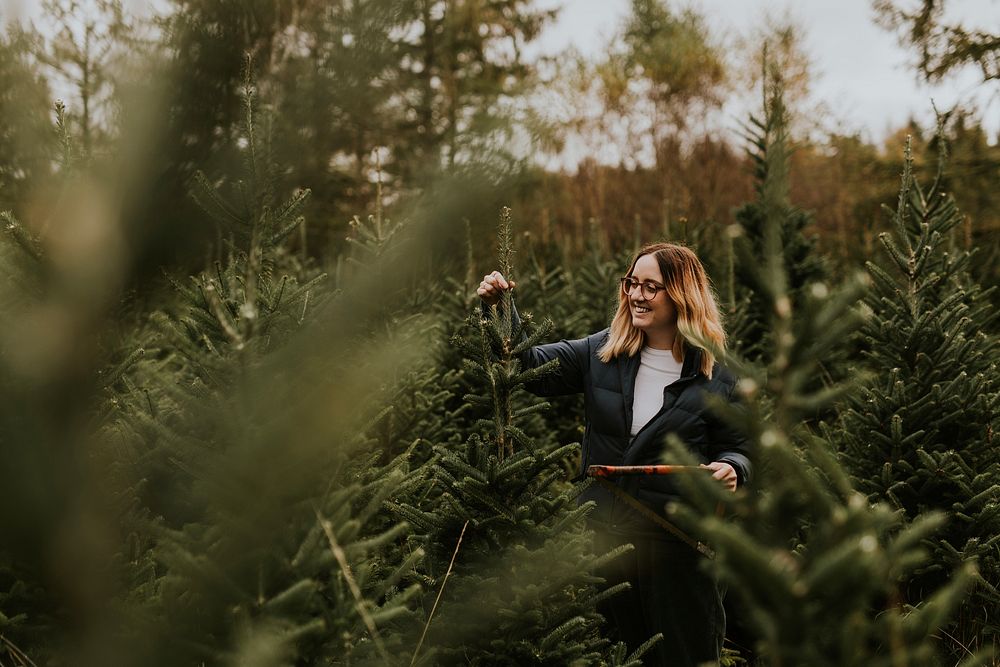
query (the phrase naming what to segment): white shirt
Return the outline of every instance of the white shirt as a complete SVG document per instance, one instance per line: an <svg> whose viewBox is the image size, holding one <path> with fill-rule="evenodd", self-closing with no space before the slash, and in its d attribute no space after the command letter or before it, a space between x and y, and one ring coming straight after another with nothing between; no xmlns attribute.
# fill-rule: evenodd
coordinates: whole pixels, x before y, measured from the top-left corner
<svg viewBox="0 0 1000 667"><path fill-rule="evenodd" d="M659 412L663 405L664 388L680 378L682 363L676 361L671 350L659 350L644 346L641 351L640 365L635 381L631 433L632 437Z"/></svg>

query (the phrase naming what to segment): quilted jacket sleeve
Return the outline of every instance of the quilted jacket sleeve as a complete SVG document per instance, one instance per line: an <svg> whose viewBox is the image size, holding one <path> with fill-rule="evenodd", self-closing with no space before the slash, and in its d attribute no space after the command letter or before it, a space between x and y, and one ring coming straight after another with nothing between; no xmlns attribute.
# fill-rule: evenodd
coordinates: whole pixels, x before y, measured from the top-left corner
<svg viewBox="0 0 1000 667"><path fill-rule="evenodd" d="M745 435L731 425L725 420L712 416L708 423L710 434L710 460L726 462L733 466L737 474L739 487L751 482L753 474L753 468L750 456L750 444ZM739 406L738 398L735 393L735 383L730 389L727 397L730 403Z"/></svg>

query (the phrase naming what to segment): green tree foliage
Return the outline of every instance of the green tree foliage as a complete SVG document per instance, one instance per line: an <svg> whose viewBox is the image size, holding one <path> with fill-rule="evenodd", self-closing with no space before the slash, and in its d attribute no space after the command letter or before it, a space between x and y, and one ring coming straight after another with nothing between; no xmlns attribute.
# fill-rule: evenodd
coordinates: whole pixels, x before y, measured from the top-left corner
<svg viewBox="0 0 1000 667"><path fill-rule="evenodd" d="M624 33L630 75L644 78L649 84L649 97L658 113L653 123L657 130L660 123L669 122L682 126L686 121L687 112L695 102L718 103L719 88L725 77L725 69L718 46L713 44L703 18L691 10L672 12L664 0L633 0Z"/></svg>
<svg viewBox="0 0 1000 667"><path fill-rule="evenodd" d="M1000 196L991 185L1000 179L1000 144L989 142L984 128L971 113L959 110L950 114L934 143L947 143L948 167L941 175L942 187L953 196L962 214L960 223L953 228L952 236L961 239L959 246L967 250L975 250L970 259L969 273L979 285L997 285L1000 281L1000 249L990 241L1000 230ZM992 290L993 305L1000 305L1000 290Z"/></svg>
<svg viewBox="0 0 1000 667"><path fill-rule="evenodd" d="M138 663L170 664L195 661L265 664L281 661L387 664L410 648L401 644L405 633L392 627L411 615L421 589L414 575L422 550L400 551L395 545L408 530L405 524L388 525L378 519L383 499L405 488L408 469L395 463L369 468L371 461L361 453L369 426L357 419L371 418L375 407L357 392L359 374L379 377L399 362L406 342L393 338L394 353L378 344L361 355L339 319L351 308L353 285L346 280L334 294L322 275L287 252L284 240L304 223L299 215L308 192L298 192L286 201L277 200L267 115L257 118L249 84L245 90L244 173L232 201L216 192L202 176L197 200L216 218L233 246L228 258L178 287L176 311L156 317L148 335L154 349L122 378L112 428L134 447L129 460L142 513L131 527L144 538L156 567L127 607L137 618L128 628L136 640L130 647ZM296 396L305 377L321 398L343 406L328 426L297 433L304 422L316 418L316 398ZM319 335L344 355L303 354ZM364 407L348 408L345 390ZM368 353L385 357L373 365L364 364ZM335 328L317 326L332 315Z"/></svg>
<svg viewBox="0 0 1000 667"><path fill-rule="evenodd" d="M853 136L805 147L790 159L782 98L772 89L747 162L723 141L684 134L685 120L718 99L722 62L702 19L659 2L637 2L607 61L584 71L583 110L600 112L601 146L621 119L631 133L619 168L588 159L574 175L537 170L514 191L513 127L526 128L526 97L540 73L521 54L555 13L527 0L173 1L152 44L136 39L143 26L110 0L77 21L84 0L51 0L41 29L0 37L0 226L0 657L1 664L587 664L638 665L641 658L603 639L595 603L607 595L593 570L615 554L595 554L573 486L584 412L580 396L556 397L549 410L522 389L544 370L523 370L518 354L542 339L584 336L606 327L631 250L654 234L695 245L728 303L744 408L723 412L750 433L760 452L758 487L733 497L697 479L678 517L717 548L716 568L743 596L765 660L775 664L929 664L940 647L977 649L995 637L997 463L990 451L996 400L996 318L988 305L996 261L966 251L991 239L995 152L973 116L956 116L948 131L955 159L929 190L909 185L877 266L865 324L856 317L857 288L831 289L802 230L811 222L790 201L817 208L817 229L837 237L844 269L874 246L869 212L899 159ZM519 241L518 303L555 321L540 327L515 317L511 294L497 311L472 318L485 213L514 192L534 225ZM719 226L735 203L751 197L749 171L757 177L756 200L739 212L744 232L732 251ZM73 91L51 129L48 84ZM810 422L838 399L845 412L817 434ZM660 164L653 170L628 161L653 141ZM513 239L505 226L499 267L510 276ZM968 217L959 216L944 190L954 191ZM469 219L465 252L455 230ZM857 375L861 385L831 383Z"/></svg>
<svg viewBox="0 0 1000 667"><path fill-rule="evenodd" d="M860 491L901 511L906 520L915 521L934 510L944 513L949 521L925 543L933 558L909 576L901 592L912 605L924 600L963 562L977 563L979 572L974 590L963 600L960 615L948 625L945 644L958 658L967 648L988 645L996 634L1000 576L997 546L1000 532L1000 458L992 441L1000 391L996 383L997 317L988 300L988 293L969 278L970 253L958 249L954 237L962 217L939 177L925 190L912 175L912 161L907 153L898 203L892 214L893 230L879 235L884 251L881 261L867 264L875 288L866 303L873 313L860 333L866 350L864 365L874 377L852 400L830 436L836 438Z"/></svg>
<svg viewBox="0 0 1000 667"><path fill-rule="evenodd" d="M980 68L984 82L1000 78L1000 36L985 30L968 29L962 24L948 23L944 18L946 0L922 0L916 9L900 8L894 0L877 0L874 4L880 20L885 27L902 33L902 41L918 52L920 72L930 81L939 80L961 66L971 64Z"/></svg>
<svg viewBox="0 0 1000 667"><path fill-rule="evenodd" d="M291 23L295 14L291 3L275 3L268 0L234 3L223 0L172 0L172 11L159 21L167 39L164 44L170 73L177 77L177 88L167 101L172 106L170 135L181 144L176 150L177 167L188 176L197 166L205 166L213 156L223 164L229 165L227 149L231 147L232 131L237 128L241 117L240 89L243 82L243 66L246 54L252 54L254 80L264 82L279 46L278 37Z"/></svg>
<svg viewBox="0 0 1000 667"><path fill-rule="evenodd" d="M702 16L692 10L674 11L662 0L634 0L617 43L612 46L607 56L591 67L583 67L582 91L591 91L596 83L596 95L607 111L624 125L627 136L620 150L632 160L637 152L648 152L657 168L668 164L670 139L686 129L690 115L719 104L721 89L727 74L719 46L713 40ZM595 121L603 134L619 132L603 115Z"/></svg>
<svg viewBox="0 0 1000 667"><path fill-rule="evenodd" d="M771 358L775 342L769 338L769 324L773 303L759 290L753 277L767 257L781 257L783 264L772 280L781 281L793 303L802 298L802 292L808 284L818 281L825 275L825 269L815 251L815 241L805 235L805 230L812 222L811 216L793 206L789 199L790 143L782 80L772 65L768 65L769 76L763 81L764 105L762 118L751 116L749 129L750 155L754 168L757 199L737 210L735 217L746 242L737 244L738 252L731 281L734 347L747 358Z"/></svg>
<svg viewBox="0 0 1000 667"><path fill-rule="evenodd" d="M407 121L414 159L435 164L441 160L450 165L462 160L464 152L475 149L476 130L488 130L505 117L492 112L505 97L516 93L530 75L530 69L523 63L521 53L524 46L538 36L543 26L555 16L556 11L539 9L528 0L416 0L410 3L416 16L416 38L404 39L402 44L404 80L413 97L415 112Z"/></svg>
<svg viewBox="0 0 1000 667"><path fill-rule="evenodd" d="M6 326L0 340L0 451L6 464L0 473L0 529L7 537L0 561L0 632L5 636L0 655L23 663L25 655L49 659L71 643L83 656L92 633L101 623L111 584L105 571L76 576L112 557L105 541L95 534L107 528L84 455L92 445L93 406L89 400L100 388L97 370L107 362L100 347L107 308L118 288L120 255L112 215L89 215L106 203L100 187L83 188L84 177L78 170L61 105L55 114L63 151L57 188L58 201L38 210L31 208L25 222L8 211L0 211L3 230L0 306ZM88 234L77 233L87 224ZM43 215L47 225L38 224Z"/></svg>
<svg viewBox="0 0 1000 667"><path fill-rule="evenodd" d="M592 505L575 506L576 489L562 481L578 444L552 446L529 437L524 426L549 404L534 401L523 406L515 401L526 385L552 371L553 363L530 369L522 368L520 356L551 333L551 323L536 328L516 316L510 291L505 293L502 303L480 322L474 336L457 341L465 352L465 370L475 378L476 393L465 396L467 401L485 408L487 416L474 423L463 442L437 447L425 500L421 504L395 503L392 508L415 527L433 565L430 569L436 587L445 590L436 617L429 619L428 643L435 648L438 664L638 664L639 653L626 659L622 646L610 648L598 631L601 620L595 604L620 588L599 592L593 570L618 553L595 555L584 520ZM509 209L500 221L500 271L512 277Z"/></svg>
<svg viewBox="0 0 1000 667"><path fill-rule="evenodd" d="M76 0L45 0L43 4L44 18L48 30L52 31L51 38L38 31L36 55L38 60L52 70L57 80L72 87L74 95L69 106L69 117L79 127L77 132L84 154L89 154L97 141L115 129L114 117L116 98L113 93L116 82L122 75L122 61L126 49L139 43L136 23L127 18L121 0L96 0L90 4Z"/></svg>
<svg viewBox="0 0 1000 667"><path fill-rule="evenodd" d="M715 548L715 559L707 564L741 594L748 620L759 638L756 650L766 665L863 665L931 664L936 646L930 635L942 627L974 576L972 567L947 567L953 580L928 592L924 606L914 610L905 607L898 580L918 566L932 564L920 543L943 524L940 513L928 513L907 525L888 503L872 504L852 487L847 470L837 459L834 444L807 427L808 417L855 388L850 383L818 388L812 382L821 361L837 354L860 319L856 304L862 285L857 281L832 291L821 283L812 283L793 301L784 253L776 240L785 221L781 212L771 209L764 221L764 236L772 240L750 278L769 306L768 339L773 341L773 355L765 362L749 362L729 353L724 362L741 377L738 387L744 406L714 402L721 416L751 437L756 455L755 492L730 493L709 478L692 475L682 479L692 502L671 508L681 522ZM691 460L683 445L673 439L668 446L672 459Z"/></svg>
<svg viewBox="0 0 1000 667"><path fill-rule="evenodd" d="M46 110L50 108L48 84L33 66L31 58L32 39L29 33L12 27L0 37L0 210L17 209L26 203L32 190L50 171L49 161L55 137Z"/></svg>
<svg viewBox="0 0 1000 667"><path fill-rule="evenodd" d="M405 27L408 15L407 4L388 0L364 2L307 3L292 29L301 46L285 48L273 72L283 163L293 166L292 178L319 193L321 200L313 207L317 218L343 219L367 204L372 195L371 178L373 148L388 158L388 146L396 146L397 136L407 105L401 104L401 45L391 35Z"/></svg>

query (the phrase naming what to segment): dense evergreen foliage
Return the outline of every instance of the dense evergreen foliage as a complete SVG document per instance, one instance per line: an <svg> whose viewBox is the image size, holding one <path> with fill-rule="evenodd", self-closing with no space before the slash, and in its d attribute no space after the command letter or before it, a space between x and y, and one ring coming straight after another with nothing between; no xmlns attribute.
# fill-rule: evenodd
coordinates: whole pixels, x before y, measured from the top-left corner
<svg viewBox="0 0 1000 667"><path fill-rule="evenodd" d="M953 237L962 217L939 177L926 189L914 178L908 155L897 206L892 212L893 230L881 234L884 261L867 264L874 287L866 303L871 313L860 334L865 356L859 365L873 377L851 400L831 432L838 442L859 490L872 498L885 499L911 522L934 510L949 512L949 521L927 544L933 559L905 580L904 595L910 604L923 600L963 562L976 563L979 575L974 595L968 599L947 634L957 657L968 649L996 641L1000 572L997 546L1000 541L1000 459L993 441L998 400L996 314L988 299L990 293L975 283L969 274L970 253L957 248Z"/></svg>
<svg viewBox="0 0 1000 667"><path fill-rule="evenodd" d="M579 65L579 76L596 85L602 116L628 122L650 109L660 122L637 126L651 165L623 160L618 167L584 159L575 175L527 165L522 144L552 152L572 129L585 132L588 121L544 122L533 98L556 84L521 53L556 13L527 0L275 3L173 0L166 15L150 23L129 15L118 0L99 0L79 27L79 0L52 0L44 5L53 32L28 26L0 37L0 665L640 665L647 647L632 653L609 639L597 603L620 592L596 573L630 548L597 551L577 479L584 422L582 396L561 396L542 402L525 390L551 368L522 369L518 352L539 343L605 329L615 306L619 278L637 247L659 236L697 249L713 277L724 310L730 349L718 353L739 377L739 405L714 407L756 450L756 481L735 495L696 475L686 478L686 502L671 508L676 520L715 549L708 563L742 604L729 608L731 629L749 633L723 663L757 665L992 665L1000 614L1000 455L996 453L998 156L972 115L945 116L933 139L912 127L905 151L890 141L886 151L851 137L831 137L827 147L792 142L780 72L766 69L763 106L749 121L747 155L711 137L693 136L686 121L699 109L719 103L726 66L721 49L695 12L637 0L606 62ZM518 281L497 307L483 309L475 291L480 275L495 268ZM49 103L53 84L74 91L66 103ZM574 101L587 108L595 88L583 85ZM665 442L672 460L684 457L681 443ZM886 202L891 226L873 213Z"/></svg>

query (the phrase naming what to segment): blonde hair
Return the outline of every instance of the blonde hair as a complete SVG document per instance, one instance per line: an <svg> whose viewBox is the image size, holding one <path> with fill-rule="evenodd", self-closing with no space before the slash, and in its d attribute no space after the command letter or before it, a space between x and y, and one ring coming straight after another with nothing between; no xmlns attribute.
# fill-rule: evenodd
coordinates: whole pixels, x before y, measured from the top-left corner
<svg viewBox="0 0 1000 667"><path fill-rule="evenodd" d="M724 350L726 338L716 300L706 273L695 253L687 247L669 243L654 243L641 248L633 259L626 276L631 276L638 258L651 254L655 257L664 280L666 295L673 303L677 316L677 331L672 350L674 358L679 362L683 362L685 341L701 348L703 342L711 343L713 349ZM598 357L605 363L622 354L633 356L641 350L645 341L645 333L633 325L628 297L620 288L618 292L619 304L611 323L608 340L598 351ZM711 349L703 349L700 370L711 379L715 356Z"/></svg>

